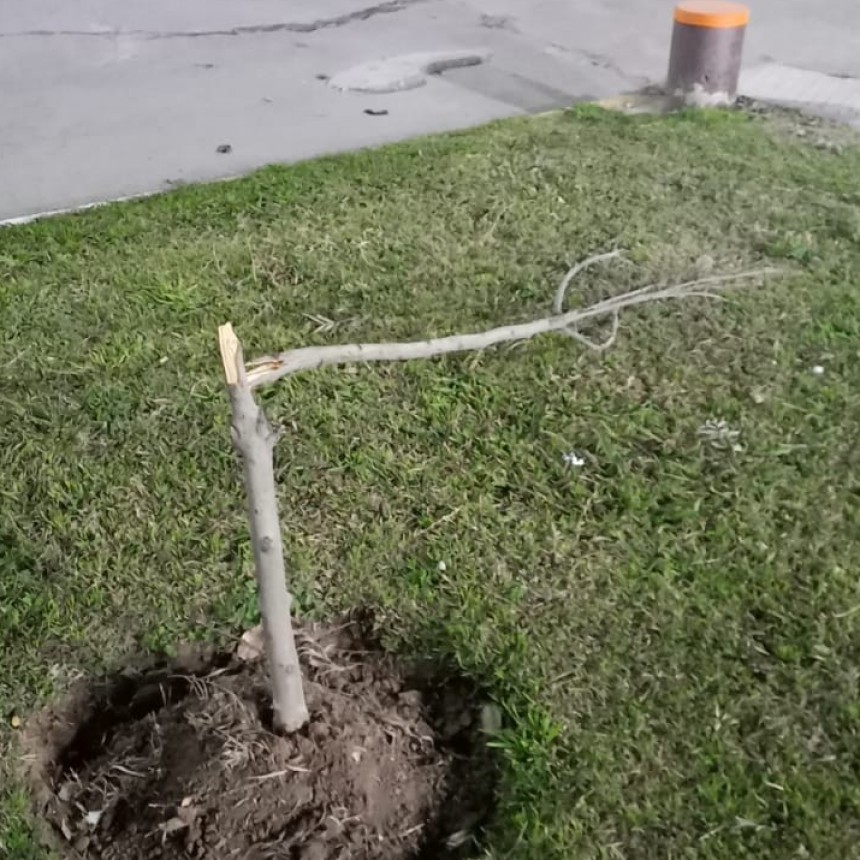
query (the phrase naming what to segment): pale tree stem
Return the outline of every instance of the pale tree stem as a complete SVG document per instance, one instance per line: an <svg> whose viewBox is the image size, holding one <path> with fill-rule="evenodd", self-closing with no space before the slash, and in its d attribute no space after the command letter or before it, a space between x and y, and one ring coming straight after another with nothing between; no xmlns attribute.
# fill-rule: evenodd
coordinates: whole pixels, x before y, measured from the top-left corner
<svg viewBox="0 0 860 860"><path fill-rule="evenodd" d="M666 287L652 285L601 301L587 307L525 322L467 334L460 334L420 341L389 343L376 343L305 347L263 357L250 362L247 370L248 384L253 389L291 374L332 365L423 359L454 353L480 350L506 343L529 340L540 335L551 333L569 334L591 349L601 351L611 345L618 331L618 318L621 310L659 301L688 298L695 296L717 298L719 293L744 282L752 283L776 272L772 268L710 277ZM580 335L576 328L579 323L607 318L612 319L612 333L605 343L598 344ZM562 283L566 290L572 276L583 270L592 262L600 262L617 257L616 252L587 260L577 265ZM564 291L560 289L556 301L556 306L564 299Z"/></svg>
<svg viewBox="0 0 860 860"><path fill-rule="evenodd" d="M277 437L254 398L247 381L240 343L229 323L219 328L219 339L232 410L232 435L234 444L242 460L248 505L248 517L263 626L265 645L273 696L274 729L291 733L304 725L309 717L305 701L301 673L292 626L291 611L292 599L287 589L281 532L278 513L273 460L273 452Z"/></svg>

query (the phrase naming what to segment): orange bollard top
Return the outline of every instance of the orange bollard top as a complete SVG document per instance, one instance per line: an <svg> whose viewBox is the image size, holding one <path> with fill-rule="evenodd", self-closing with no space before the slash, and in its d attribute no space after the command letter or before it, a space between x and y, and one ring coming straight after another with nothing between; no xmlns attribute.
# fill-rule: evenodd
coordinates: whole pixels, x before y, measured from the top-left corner
<svg viewBox="0 0 860 860"><path fill-rule="evenodd" d="M723 29L742 27L748 24L750 16L749 8L739 3L729 2L722 0L686 0L675 5L674 20L678 23L696 27Z"/></svg>

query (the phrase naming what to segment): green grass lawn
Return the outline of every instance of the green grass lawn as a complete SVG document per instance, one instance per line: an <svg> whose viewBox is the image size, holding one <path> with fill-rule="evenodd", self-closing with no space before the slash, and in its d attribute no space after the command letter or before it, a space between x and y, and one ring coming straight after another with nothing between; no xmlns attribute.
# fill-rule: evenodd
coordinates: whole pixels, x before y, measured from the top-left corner
<svg viewBox="0 0 860 860"><path fill-rule="evenodd" d="M786 273L766 289L643 309L624 316L617 345L602 358L559 336L463 358L305 373L263 391L268 415L286 429L276 456L291 580L302 614L321 619L357 605L373 608L387 643L405 654L439 654L487 685L508 717L500 738L506 768L496 820L482 847L491 858L849 858L860 842L860 149L819 150L742 113L634 119L589 108L255 174L251 178L0 231L0 468L0 708L6 763L15 761L9 715L24 713L83 673L118 668L127 654L191 638L224 640L257 615L239 472L231 449L216 337L217 324L232 319L250 356L298 345L439 335L543 315L568 264L592 253L623 246L634 263L591 271L571 290L574 303L649 283L761 265L780 265ZM10 858L36 858L23 791L6 775L0 836ZM721 418L739 432L736 451L701 438L700 425ZM582 453L583 468L565 468L563 453Z"/></svg>

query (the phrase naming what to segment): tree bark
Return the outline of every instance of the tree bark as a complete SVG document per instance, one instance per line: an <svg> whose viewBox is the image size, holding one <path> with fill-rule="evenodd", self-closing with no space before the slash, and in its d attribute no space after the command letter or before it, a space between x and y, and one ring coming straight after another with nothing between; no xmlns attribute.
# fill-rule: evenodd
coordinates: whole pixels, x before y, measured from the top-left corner
<svg viewBox="0 0 860 860"><path fill-rule="evenodd" d="M327 366L386 361L401 361L430 358L453 353L482 350L505 343L529 340L540 335L556 332L570 334L586 346L601 351L613 342L619 314L624 309L657 301L686 298L694 296L718 298L719 293L745 280L758 280L777 271L772 269L758 270L710 277L662 288L652 285L600 301L590 306L526 322L498 327L480 332L447 336L420 341L389 343L364 343L298 348L256 359L249 363L247 373L248 384L252 390L291 374ZM580 323L606 317L613 319L613 334L607 342L597 344L582 336L575 327ZM560 306L571 277L591 263L613 258L615 253L589 259L575 266L563 282L556 297L555 306Z"/></svg>
<svg viewBox="0 0 860 860"><path fill-rule="evenodd" d="M232 411L232 435L234 444L242 459L248 506L248 516L263 626L266 653L273 695L274 729L291 733L304 725L309 717L305 701L300 668L291 621L291 597L287 589L273 465L273 452L277 437L253 396L245 373L241 347L231 325L219 327L219 338Z"/></svg>
<svg viewBox="0 0 860 860"><path fill-rule="evenodd" d="M253 389L294 373L327 366L384 361L402 361L482 349L506 343L526 340L551 332L568 334L592 350L601 351L614 343L621 310L657 301L695 296L717 298L719 293L743 281L759 280L776 271L767 269L713 276L670 286L651 285L600 301L584 308L563 312L565 293L571 281L586 267L618 257L618 251L586 259L569 270L555 295L553 316L474 333L460 334L414 342L353 344L299 348L253 360L246 370L240 343L229 323L218 328L221 353L231 401L233 441L243 460L251 537L260 597L266 651L272 684L275 728L293 732L309 720L291 622L291 597L287 592L273 468L273 450L277 438L253 396ZM577 330L578 323L608 317L612 320L612 332L601 344L590 340Z"/></svg>

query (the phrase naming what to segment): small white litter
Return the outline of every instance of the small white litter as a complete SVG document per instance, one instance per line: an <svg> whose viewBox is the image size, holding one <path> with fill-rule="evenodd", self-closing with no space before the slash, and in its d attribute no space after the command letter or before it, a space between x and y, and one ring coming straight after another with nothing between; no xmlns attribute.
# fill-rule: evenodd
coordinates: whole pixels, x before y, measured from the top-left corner
<svg viewBox="0 0 860 860"><path fill-rule="evenodd" d="M87 824L95 828L99 823L103 815L104 810L96 810L87 812L85 819Z"/></svg>
<svg viewBox="0 0 860 860"><path fill-rule="evenodd" d="M579 456L575 451L562 454L563 464L569 468L580 468L585 465L585 459Z"/></svg>

